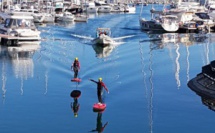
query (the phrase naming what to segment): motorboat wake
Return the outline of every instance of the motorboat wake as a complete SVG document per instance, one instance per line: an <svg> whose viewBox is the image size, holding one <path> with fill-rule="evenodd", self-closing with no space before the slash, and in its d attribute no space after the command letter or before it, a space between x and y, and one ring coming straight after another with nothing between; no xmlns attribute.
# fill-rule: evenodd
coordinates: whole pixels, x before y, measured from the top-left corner
<svg viewBox="0 0 215 133"><path fill-rule="evenodd" d="M81 39L90 40L93 45L98 45L102 47L105 47L110 45L115 46L117 46L122 44L125 42L122 42L123 39L130 38L134 36L134 35L123 36L121 37L114 38L110 37L111 33L110 34L110 29L108 28L99 28L98 27L97 32L96 38L91 38L93 37L79 35L75 34L70 34L74 37L81 38Z"/></svg>

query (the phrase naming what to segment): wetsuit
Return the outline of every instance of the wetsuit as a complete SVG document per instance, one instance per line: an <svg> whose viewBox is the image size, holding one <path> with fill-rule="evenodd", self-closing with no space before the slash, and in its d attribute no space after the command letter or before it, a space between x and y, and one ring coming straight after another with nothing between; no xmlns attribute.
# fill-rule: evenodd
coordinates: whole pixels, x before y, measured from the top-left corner
<svg viewBox="0 0 215 133"><path fill-rule="evenodd" d="M74 73L74 78L77 78L79 69L80 69L80 65L79 61L75 60L72 65L72 66Z"/></svg>
<svg viewBox="0 0 215 133"><path fill-rule="evenodd" d="M97 92L98 100L101 104L102 102L102 92L103 86L108 93L108 90L105 84L101 81L98 82L94 80L91 79L89 80L97 84Z"/></svg>

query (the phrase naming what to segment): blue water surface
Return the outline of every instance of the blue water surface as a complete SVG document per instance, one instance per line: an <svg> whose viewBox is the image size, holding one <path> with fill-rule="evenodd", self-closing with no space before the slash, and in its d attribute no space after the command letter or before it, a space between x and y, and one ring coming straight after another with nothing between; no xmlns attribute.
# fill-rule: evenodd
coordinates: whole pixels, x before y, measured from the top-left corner
<svg viewBox="0 0 215 133"><path fill-rule="evenodd" d="M201 72L201 67L209 63L214 59L215 50L212 38L209 34L207 40L199 42L191 41L182 41L183 37L176 43L165 43L161 41L144 41L150 39L148 33L140 31L139 24L140 7L137 7L136 13L132 14L127 13L99 14L91 14L87 23L72 23L48 24L45 26L39 26L43 40L40 44L40 48L35 51L32 57L26 58L9 58L7 48L1 47L0 69L1 71L1 96L2 102L0 102L0 125L1 133L45 133L49 132L56 133L60 132L65 133L71 132L78 133L82 133L94 131L107 123L102 132L107 133L189 133L193 132L198 133L213 133L215 130L214 124L215 120L214 112L202 103L201 97L197 95L187 87L187 82ZM72 34L94 38L98 27L106 27L111 29L112 37L133 36L119 41L124 42L112 48L106 49L106 54L101 55L95 52L90 40L72 36ZM105 90L103 95L107 107L100 117L98 113L93 112L92 105L97 102L96 84L87 80L90 78L96 80L101 77L111 93L107 94ZM75 57L78 57L81 64L81 68L79 76L82 80L80 84L70 81L73 77L73 73L70 68ZM74 113L70 105L74 102L70 95L71 92L77 89L81 91L81 95L78 100L80 106L78 112L78 117L74 117ZM146 6L141 16L150 19L149 9L152 7ZM180 34L179 36L190 36Z"/></svg>

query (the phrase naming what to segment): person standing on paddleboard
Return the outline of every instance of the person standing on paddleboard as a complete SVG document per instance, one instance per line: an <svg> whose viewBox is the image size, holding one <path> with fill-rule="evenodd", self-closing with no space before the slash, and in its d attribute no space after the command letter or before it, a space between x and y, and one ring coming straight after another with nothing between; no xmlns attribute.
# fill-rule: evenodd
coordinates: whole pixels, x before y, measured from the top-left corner
<svg viewBox="0 0 215 133"><path fill-rule="evenodd" d="M79 62L77 57L76 57L71 67L71 68L74 72L74 78L77 78L79 70L80 70L80 62Z"/></svg>
<svg viewBox="0 0 215 133"><path fill-rule="evenodd" d="M97 94L99 103L103 103L102 98L102 93L103 89L102 91L103 87L104 87L107 92L109 93L109 91L105 84L104 83L103 81L102 83L102 78L100 78L99 77L98 82L92 79L88 79L91 81L97 84Z"/></svg>

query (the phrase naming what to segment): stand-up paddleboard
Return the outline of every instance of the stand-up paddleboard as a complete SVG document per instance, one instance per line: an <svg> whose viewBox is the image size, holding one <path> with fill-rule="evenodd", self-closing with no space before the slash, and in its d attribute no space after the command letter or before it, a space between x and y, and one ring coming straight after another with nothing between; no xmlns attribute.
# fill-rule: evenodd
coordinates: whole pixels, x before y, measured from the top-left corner
<svg viewBox="0 0 215 133"><path fill-rule="evenodd" d="M98 104L100 103L95 103L93 106L93 111L104 111L106 107L106 104L104 103Z"/></svg>
<svg viewBox="0 0 215 133"><path fill-rule="evenodd" d="M77 90L73 90L70 95L71 97L75 98L79 98L81 94L81 91Z"/></svg>
<svg viewBox="0 0 215 133"><path fill-rule="evenodd" d="M81 82L81 79L79 78L74 78L70 80L73 82Z"/></svg>

